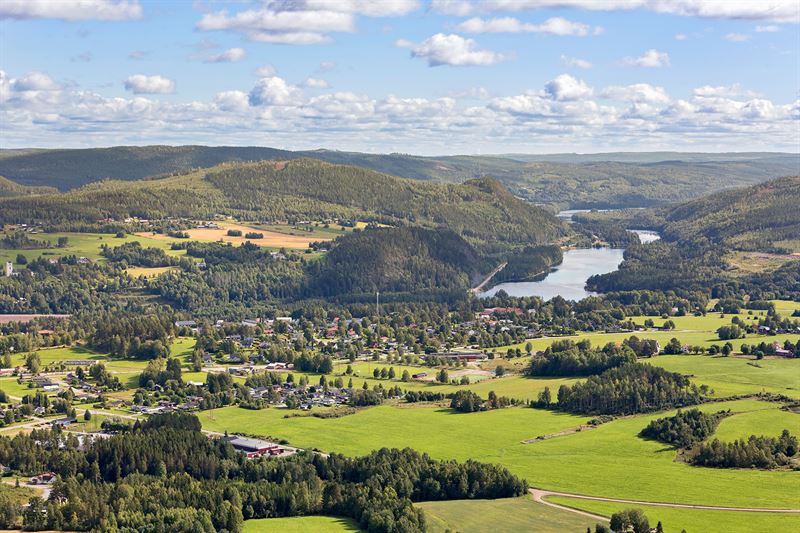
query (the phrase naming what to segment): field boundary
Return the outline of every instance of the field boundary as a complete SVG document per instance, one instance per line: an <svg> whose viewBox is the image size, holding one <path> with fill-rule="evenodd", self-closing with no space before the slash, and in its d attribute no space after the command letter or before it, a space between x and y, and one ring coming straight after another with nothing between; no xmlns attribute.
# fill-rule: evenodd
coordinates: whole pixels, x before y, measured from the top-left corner
<svg viewBox="0 0 800 533"><path fill-rule="evenodd" d="M558 507L564 509L570 509L569 507L545 501L546 497L553 496L566 497L579 499L636 505L687 509L710 510L740 512L781 513L796 513L800 514L800 509L781 509L759 508L733 507L687 504L660 502L653 502L602 497L560 492L534 488L529 488L529 492L533 495L534 501L548 505Z"/></svg>

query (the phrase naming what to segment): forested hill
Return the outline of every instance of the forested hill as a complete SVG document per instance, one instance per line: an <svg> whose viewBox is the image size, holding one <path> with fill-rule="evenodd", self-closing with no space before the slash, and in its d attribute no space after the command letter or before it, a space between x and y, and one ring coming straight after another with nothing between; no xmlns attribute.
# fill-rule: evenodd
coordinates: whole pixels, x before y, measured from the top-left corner
<svg viewBox="0 0 800 533"><path fill-rule="evenodd" d="M230 163L181 175L133 181L108 181L92 184L64 193L0 201L0 222L11 223L27 222L65 227L71 224L93 222L108 218L119 220L132 216L150 219L173 217L209 218L218 213L233 215L246 220L322 220L332 218L370 221L395 225L411 225L427 227L447 227L462 236L480 241L528 244L551 242L564 234L566 230L562 223L550 213L516 198L498 182L489 178L471 180L461 184L439 184L399 178L353 166L335 165L308 159L286 161L264 161L253 163Z"/></svg>
<svg viewBox="0 0 800 533"><path fill-rule="evenodd" d="M21 196L37 194L51 194L57 192L57 190L51 187L29 187L21 185L2 176L0 176L0 197L4 197Z"/></svg>
<svg viewBox="0 0 800 533"><path fill-rule="evenodd" d="M786 245L793 248L800 244L800 190L800 176L781 178L751 187L722 192L670 208L665 209L663 233L665 239L688 242L721 244L729 248L744 250L776 251ZM781 241L794 241L794 243L785 243Z"/></svg>
<svg viewBox="0 0 800 533"><path fill-rule="evenodd" d="M133 180L151 176L211 167L226 162L308 158L339 164L353 165L406 178L454 183L485 176L494 176L514 193L536 203L551 203L563 208L603 207L637 207L654 206L693 199L719 190L755 184L781 175L796 174L800 159L797 154L768 153L716 154L691 153L595 154L583 156L573 154L488 156L452 156L426 157L407 154L374 154L325 150L291 151L262 147L147 146L65 150L0 150L0 174L24 185L47 185L66 190L104 179Z"/></svg>

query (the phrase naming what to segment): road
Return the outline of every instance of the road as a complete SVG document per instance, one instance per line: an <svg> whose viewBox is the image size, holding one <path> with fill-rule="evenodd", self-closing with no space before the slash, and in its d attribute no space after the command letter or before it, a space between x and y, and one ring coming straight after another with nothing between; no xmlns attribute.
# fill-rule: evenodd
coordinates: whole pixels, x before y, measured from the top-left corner
<svg viewBox="0 0 800 533"><path fill-rule="evenodd" d="M570 507L547 501L545 498L551 496L557 496L588 500L636 505L687 509L710 510L738 512L779 513L800 513L800 509L778 509L716 506L642 501L591 496L530 488L529 492L533 495L534 501L553 507L583 515L606 520L606 518L574 509Z"/></svg>
<svg viewBox="0 0 800 533"><path fill-rule="evenodd" d="M475 294L478 294L483 291L484 286L499 272L507 265L507 262L504 262L499 265L491 272L488 275L480 284L470 290Z"/></svg>

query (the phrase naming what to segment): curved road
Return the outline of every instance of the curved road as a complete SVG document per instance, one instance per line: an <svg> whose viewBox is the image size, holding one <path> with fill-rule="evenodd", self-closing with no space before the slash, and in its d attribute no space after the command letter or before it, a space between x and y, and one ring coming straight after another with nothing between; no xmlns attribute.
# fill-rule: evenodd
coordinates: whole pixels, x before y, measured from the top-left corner
<svg viewBox="0 0 800 533"><path fill-rule="evenodd" d="M599 519L608 520L605 517L582 511L566 506L547 501L545 498L551 496L558 496L589 500L636 505L688 509L710 510L740 512L775 513L800 513L800 509L779 509L715 506L686 504L642 501L591 496L531 488L528 490L533 496L534 501L553 507L590 517Z"/></svg>

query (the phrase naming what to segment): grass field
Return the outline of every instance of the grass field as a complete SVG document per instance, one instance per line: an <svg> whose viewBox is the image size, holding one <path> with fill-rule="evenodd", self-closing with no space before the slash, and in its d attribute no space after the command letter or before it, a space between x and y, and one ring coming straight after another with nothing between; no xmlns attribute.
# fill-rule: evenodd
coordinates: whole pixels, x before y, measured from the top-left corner
<svg viewBox="0 0 800 533"><path fill-rule="evenodd" d="M74 255L100 261L106 260L100 255L101 247L104 243L110 247L119 246L124 243L136 241L141 243L143 247L152 247L163 249L168 255L177 256L185 254L185 250L170 250L171 241L178 242L178 238L170 241L154 238L146 234L136 235L127 235L124 239L118 238L110 234L62 232L55 233L39 233L29 235L31 239L50 242L54 247L28 250L16 249L0 249L0 262L10 261L14 262L18 253L23 254L29 261L39 257L54 258L70 255ZM62 248L55 247L59 238L65 235L68 239L68 244Z"/></svg>
<svg viewBox="0 0 800 533"><path fill-rule="evenodd" d="M509 498L493 500L463 500L414 503L415 507L422 509L425 513L428 530L432 533L444 533L448 531L456 531L462 533L481 533L489 531L496 533L521 533L525 532L548 533L582 533L588 527L593 527L596 521L570 512L556 509L534 502L530 496L516 498Z"/></svg>
<svg viewBox="0 0 800 533"><path fill-rule="evenodd" d="M515 408L472 414L455 414L450 409L380 406L336 419L300 418L284 419L282 410L249 411L233 407L199 413L205 429L260 434L288 439L293 445L358 456L380 447L411 447L439 458L465 460L470 458L504 465L536 486L562 491L641 500L707 504L776 507L795 505L800 488L800 476L793 472L710 469L699 469L675 461L675 450L660 443L637 438L638 433L650 420L669 413L622 418L596 428L523 445L524 440L567 430L585 422L587 418L526 408ZM745 413L778 406L753 400L706 404L700 409L712 411L730 408L737 413Z"/></svg>
<svg viewBox="0 0 800 533"><path fill-rule="evenodd" d="M788 429L796 436L800 435L800 414L780 410L777 405L773 407L741 414L723 419L712 437L729 442L755 434L771 437L778 437L784 429Z"/></svg>
<svg viewBox="0 0 800 533"><path fill-rule="evenodd" d="M345 518L318 516L305 516L301 517L275 518L248 520L244 522L244 533L260 533L264 532L287 533L336 533L361 531L356 522L351 519Z"/></svg>
<svg viewBox="0 0 800 533"><path fill-rule="evenodd" d="M739 357L678 355L657 356L643 361L653 365L662 367L670 371L691 376L694 383L707 385L715 390L715 395L719 397L764 392L778 393L793 397L800 398L800 359L765 359L760 361Z"/></svg>
<svg viewBox="0 0 800 533"><path fill-rule="evenodd" d="M16 501L20 503L26 503L35 494L32 489L25 487L16 487L8 483L0 483L0 494L12 497ZM11 478L6 478L6 480L11 480Z"/></svg>
<svg viewBox="0 0 800 533"><path fill-rule="evenodd" d="M177 270L177 267L172 267L169 266L165 267L130 267L125 270L130 276L134 277L138 277L153 278L159 276L164 273L172 271Z"/></svg>
<svg viewBox="0 0 800 533"><path fill-rule="evenodd" d="M38 389L28 387L27 383L19 384L16 378L9 377L7 378L0 378L0 389L10 395L16 397L22 397L28 394L34 394Z"/></svg>
<svg viewBox="0 0 800 533"><path fill-rule="evenodd" d="M685 529L687 533L710 533L714 532L737 533L770 533L796 531L800 528L800 515L787 513L775 514L670 508L634 505L586 500L563 497L547 497L548 501L609 517L614 513L624 509L633 508L641 509L648 518L652 527L660 520L665 531L671 533L677 533Z"/></svg>

